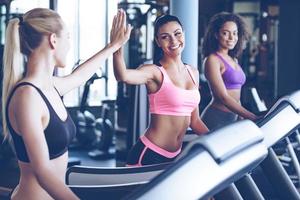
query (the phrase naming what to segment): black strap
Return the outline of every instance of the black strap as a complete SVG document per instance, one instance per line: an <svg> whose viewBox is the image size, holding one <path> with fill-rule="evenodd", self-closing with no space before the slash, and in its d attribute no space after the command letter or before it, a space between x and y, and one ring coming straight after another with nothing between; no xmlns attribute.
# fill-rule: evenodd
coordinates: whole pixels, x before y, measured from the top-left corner
<svg viewBox="0 0 300 200"><path fill-rule="evenodd" d="M15 86L10 94L9 99L8 97L7 106L10 101L13 95L17 88L18 88L25 85L29 85L35 88L41 96L45 102L48 107L49 109L49 107L52 108L51 104L50 103L44 94L38 87L33 84L29 82L21 82L19 83Z"/></svg>

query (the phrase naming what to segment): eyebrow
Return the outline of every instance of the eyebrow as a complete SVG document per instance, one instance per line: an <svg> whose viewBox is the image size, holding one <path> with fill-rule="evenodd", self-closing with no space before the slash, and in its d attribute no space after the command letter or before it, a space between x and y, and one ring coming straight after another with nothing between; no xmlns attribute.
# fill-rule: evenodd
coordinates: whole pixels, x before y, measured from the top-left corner
<svg viewBox="0 0 300 200"><path fill-rule="evenodd" d="M231 32L230 30L224 29L220 29L220 31L224 31ZM234 30L233 32L238 32L238 30Z"/></svg>
<svg viewBox="0 0 300 200"><path fill-rule="evenodd" d="M181 31L181 29L179 28L174 31L172 32L174 33L178 31L178 30ZM170 33L161 33L158 35L162 35L167 34L168 35Z"/></svg>

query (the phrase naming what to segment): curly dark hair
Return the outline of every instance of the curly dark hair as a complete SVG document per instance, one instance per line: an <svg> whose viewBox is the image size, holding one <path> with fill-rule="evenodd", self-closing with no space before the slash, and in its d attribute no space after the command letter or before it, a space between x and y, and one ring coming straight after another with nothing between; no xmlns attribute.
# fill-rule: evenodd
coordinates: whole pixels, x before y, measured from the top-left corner
<svg viewBox="0 0 300 200"><path fill-rule="evenodd" d="M180 21L176 16L170 15L161 15L163 16L159 16L155 21L154 26L154 38L157 38L157 35L160 27L170 22L177 22L182 28L182 25ZM153 46L154 44L153 59L153 63L159 66L161 66L160 65L159 61L161 60L163 56L163 52L161 48L157 45L156 41L154 39Z"/></svg>
<svg viewBox="0 0 300 200"><path fill-rule="evenodd" d="M213 53L217 51L219 47L219 42L215 36L217 34L218 34L223 25L228 21L233 22L237 25L238 31L238 41L234 48L235 49L233 49L229 51L229 55L234 58L238 58L241 54L243 50L243 46L244 42L248 40L249 36L249 32L248 31L245 23L243 19L239 15L231 13L225 12L222 12L215 14L211 19L209 23L204 36L203 47L203 51L204 57L206 57Z"/></svg>

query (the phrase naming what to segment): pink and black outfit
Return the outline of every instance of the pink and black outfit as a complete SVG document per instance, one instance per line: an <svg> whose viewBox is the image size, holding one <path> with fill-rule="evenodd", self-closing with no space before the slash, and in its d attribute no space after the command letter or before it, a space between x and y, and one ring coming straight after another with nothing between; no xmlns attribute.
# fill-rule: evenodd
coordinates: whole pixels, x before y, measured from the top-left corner
<svg viewBox="0 0 300 200"><path fill-rule="evenodd" d="M200 95L198 89L188 90L180 88L174 85L163 67L157 67L161 72L163 76L163 80L160 89L156 92L148 95L150 107L150 113L153 114L165 115L182 116L191 116L192 111L197 107L200 101ZM150 141L146 136L142 136L138 141L133 147L129 153L127 161L127 166L138 166L156 164L173 161L180 152L181 148L174 152L170 152L159 147L155 144ZM186 65L186 69L190 75L194 83L196 83L193 73L189 66Z"/></svg>

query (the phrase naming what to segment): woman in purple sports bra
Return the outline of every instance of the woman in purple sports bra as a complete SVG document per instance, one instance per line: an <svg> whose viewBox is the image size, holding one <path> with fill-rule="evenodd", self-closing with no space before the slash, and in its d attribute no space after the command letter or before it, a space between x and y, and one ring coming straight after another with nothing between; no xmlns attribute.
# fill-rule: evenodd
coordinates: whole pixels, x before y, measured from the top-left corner
<svg viewBox="0 0 300 200"><path fill-rule="evenodd" d="M143 84L147 86L151 118L150 123L144 134L133 147L129 153L127 161L127 166L138 166L155 164L173 161L181 150L183 138L188 127L192 128L194 132L200 135L204 134L209 131L200 118L198 107L200 96L198 88L198 81L199 77L197 69L188 65L184 64L181 58L181 54L184 48L184 33L180 22L177 17L169 15L165 15L156 19L154 31L155 37L154 64L145 64L136 69L127 69L122 54L122 47L113 55L114 69L114 73L117 80L136 85ZM124 23L122 27L116 27L111 30L111 38L114 38L117 33L126 31L126 26ZM124 12L122 17L126 18Z"/></svg>
<svg viewBox="0 0 300 200"><path fill-rule="evenodd" d="M238 64L237 59L241 54L243 50L242 48L244 43L248 36L245 24L241 17L235 14L221 12L212 17L206 30L203 46L203 51L205 59L204 62L204 67L205 75L210 87L212 95L212 99L208 106L204 110L201 116L202 119L209 129L215 129L235 121L239 117L252 120L257 119L257 116L243 107L240 102L241 88L245 82L246 78L241 66Z"/></svg>

